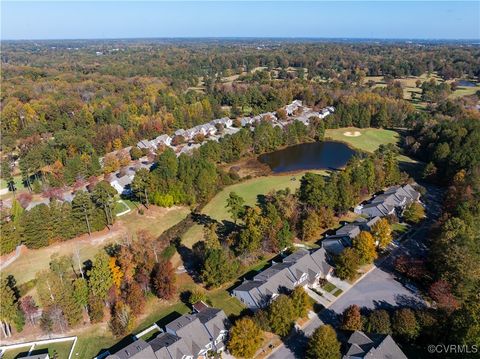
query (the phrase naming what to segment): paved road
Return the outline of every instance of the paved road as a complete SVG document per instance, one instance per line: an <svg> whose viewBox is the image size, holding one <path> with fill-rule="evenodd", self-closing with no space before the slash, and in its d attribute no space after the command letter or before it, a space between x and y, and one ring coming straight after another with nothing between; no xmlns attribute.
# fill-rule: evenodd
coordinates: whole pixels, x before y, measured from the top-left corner
<svg viewBox="0 0 480 359"><path fill-rule="evenodd" d="M423 224L407 235L407 237L397 248L393 249L391 255L383 260L369 273L336 301L327 309L322 310L303 330L296 333L268 358L275 359L291 359L304 357L304 349L308 338L316 328L325 323L337 325L339 320L339 316L345 308L353 304L368 308L390 308L398 306L416 306L423 305L422 299L416 294L406 288L396 280L392 270L394 259L401 254L417 257L426 256L427 248L424 242L430 225L439 216L441 206L440 202L443 192L438 188L429 186L424 200L427 208L426 219Z"/></svg>

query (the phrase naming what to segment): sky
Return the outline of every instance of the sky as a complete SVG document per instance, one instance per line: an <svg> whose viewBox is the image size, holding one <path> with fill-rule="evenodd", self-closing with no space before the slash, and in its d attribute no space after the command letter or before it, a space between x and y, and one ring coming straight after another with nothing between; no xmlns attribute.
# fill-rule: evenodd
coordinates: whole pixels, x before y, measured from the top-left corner
<svg viewBox="0 0 480 359"><path fill-rule="evenodd" d="M45 2L7 1L1 0L1 40L36 39L89 39L179 37L270 37L351 38L428 39L480 39L480 1L308 1L304 2L296 1L215 1L211 2L199 1L162 1L158 2L148 1L63 1Z"/></svg>

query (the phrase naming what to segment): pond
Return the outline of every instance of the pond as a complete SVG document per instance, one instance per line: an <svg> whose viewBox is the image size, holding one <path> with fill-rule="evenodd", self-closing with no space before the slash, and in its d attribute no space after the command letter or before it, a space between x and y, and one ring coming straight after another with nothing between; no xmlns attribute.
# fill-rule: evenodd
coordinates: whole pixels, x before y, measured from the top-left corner
<svg viewBox="0 0 480 359"><path fill-rule="evenodd" d="M324 169L337 169L343 167L356 152L345 144L340 142L330 141L321 142L307 143L291 146L284 149L269 153L264 154L259 156L259 161L266 164L271 168L273 172L278 173L303 170Z"/></svg>
<svg viewBox="0 0 480 359"><path fill-rule="evenodd" d="M458 86L469 87L476 87L476 84L473 82L466 80L461 80L457 81Z"/></svg>

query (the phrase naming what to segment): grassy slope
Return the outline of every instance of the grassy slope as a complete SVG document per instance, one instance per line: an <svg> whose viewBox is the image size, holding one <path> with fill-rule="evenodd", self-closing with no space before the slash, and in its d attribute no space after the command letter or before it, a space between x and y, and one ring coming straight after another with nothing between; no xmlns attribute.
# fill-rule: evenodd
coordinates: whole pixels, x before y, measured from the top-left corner
<svg viewBox="0 0 480 359"><path fill-rule="evenodd" d="M19 258L1 272L2 277L10 274L14 275L18 285L35 278L35 274L42 269L47 269L50 261L51 256L55 253L71 256L74 252L75 248L78 246L82 260L92 259L96 253L113 239L102 241L104 242L94 243L87 241L77 241L75 239L35 250L29 250L21 254ZM180 221L188 215L189 209L185 207L176 207L170 209L161 215L151 218L148 213L142 216L133 211L126 215L121 217L121 221L128 231L133 234L140 229L148 229L153 235L158 235Z"/></svg>
<svg viewBox="0 0 480 359"><path fill-rule="evenodd" d="M232 219L226 208L226 201L231 191L235 192L245 200L245 204L250 205L254 205L257 201L257 196L261 194L266 194L273 190L277 190L289 188L294 192L300 185L300 179L305 172L285 175L273 175L255 178L236 184L226 187L220 192L203 208L202 212L219 221ZM183 244L190 248L198 241L202 239L203 230L203 226L199 225L194 225L186 232L182 239ZM327 171L311 171L313 172L327 174Z"/></svg>
<svg viewBox="0 0 480 359"><path fill-rule="evenodd" d="M231 221L231 217L225 208L227 199L231 191L235 192L239 195L244 198L246 204L251 205L255 204L257 200L257 196L261 194L267 194L271 191L289 188L294 191L299 187L301 178L305 172L299 172L301 173L282 175L273 175L255 178L227 187L220 192L203 208L202 212L210 216L215 219L220 220L226 219ZM311 171L314 172L322 172L320 171Z"/></svg>

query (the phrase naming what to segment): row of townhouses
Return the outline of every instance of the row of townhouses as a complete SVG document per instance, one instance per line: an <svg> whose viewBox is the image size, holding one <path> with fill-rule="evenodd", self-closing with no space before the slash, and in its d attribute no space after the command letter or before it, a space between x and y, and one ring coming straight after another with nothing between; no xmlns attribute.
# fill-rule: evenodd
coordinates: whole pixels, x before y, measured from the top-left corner
<svg viewBox="0 0 480 359"><path fill-rule="evenodd" d="M319 283L319 279L328 279L333 269L331 265L327 263L326 252L321 248L312 252L305 249L300 249L286 257L279 263L273 263L272 266L256 275L252 280L246 280L232 291L232 295L236 297L249 308L253 310L264 307L280 293L284 290L292 290L298 286L316 287Z"/></svg>
<svg viewBox="0 0 480 359"><path fill-rule="evenodd" d="M370 203L383 207L391 206L391 211L378 213L369 210L365 212L359 211L363 216L351 223L347 223L336 231L334 235L328 236L323 239L321 248L313 251L301 249L286 257L279 263L273 263L271 267L259 273L251 280L246 280L240 285L232 290L232 294L248 307L253 310L267 306L280 293L285 290L292 290L298 286L313 288L318 287L320 279L329 279L334 269L329 263L332 255L338 255L346 248L352 246L355 238L363 231L371 231L373 226L383 217L389 215L400 214L409 204L420 200L420 194L410 184L402 186L394 186L389 188L382 194L375 197L365 206L355 208L371 208Z"/></svg>
<svg viewBox="0 0 480 359"><path fill-rule="evenodd" d="M227 117L213 120L205 124L199 125L187 130L179 129L171 136L163 134L151 140L145 139L138 142L136 146L149 152L155 153L157 149L163 146L167 146L173 148L178 157L182 154L190 154L207 141L212 140L217 141L222 137L228 134L233 134L241 130L233 126L233 120ZM250 117L244 117L240 119L240 123L241 127L253 125L265 118L271 121L272 125L283 127L289 123L296 120L303 122L305 125L309 125L309 119L313 116L324 118L335 111L334 107L330 106L317 111L303 105L302 101L296 100L284 107L289 118L283 121L278 119L275 112L269 112ZM152 160L145 156L136 163L132 164L110 174L106 178L119 194L124 194L128 195L130 191L130 186L133 181L136 171L141 168L145 168L150 169L153 164ZM72 189L66 189L59 200L71 202L74 198ZM49 204L50 200L46 198L32 201L26 209L29 210L34 207L41 204ZM181 136L185 143L175 146L171 143L176 136ZM193 143L197 135L203 135L206 139L201 143ZM133 146L129 146L120 150L110 153L111 154L122 152L128 153ZM12 205L6 202L2 204L7 207ZM87 184L80 189L87 190ZM219 127L223 127L223 131L219 133ZM102 165L103 159L100 160Z"/></svg>
<svg viewBox="0 0 480 359"><path fill-rule="evenodd" d="M153 339L147 342L142 339L136 339L134 342L115 353L106 357L110 359L207 359L207 353L222 353L225 349L228 331L230 324L223 310L213 308L202 302L199 302L194 305L192 314L186 314L171 322L165 326L165 330Z"/></svg>
<svg viewBox="0 0 480 359"><path fill-rule="evenodd" d="M152 140L143 139L136 144L138 148L154 152L159 148L163 146L167 146L173 148L177 155L192 153L194 149L198 149L202 144L209 140L213 140L217 141L223 136L227 134L233 134L240 129L233 127L233 120L227 117L222 118L213 120L208 123L196 126L188 130L180 129L176 130L172 136L164 134L159 136ZM268 119L275 126L283 127L290 122L297 120L302 122L308 126L310 117L315 116L320 118L324 118L335 111L334 106L327 107L317 112L303 105L302 101L296 100L284 107L288 116L295 116L287 120L281 122L277 117L275 112L270 112L264 113L251 117L244 117L240 119L240 123L241 127L252 125L259 122L264 119ZM118 171L113 174L113 178L110 183L121 194L128 194L129 188L134 176L131 174L121 175ZM179 135L183 140L181 145L173 146L171 141ZM205 137L205 141L201 143L192 143L199 134ZM223 128L223 132L219 133L219 124ZM142 161L145 162L145 157Z"/></svg>
<svg viewBox="0 0 480 359"><path fill-rule="evenodd" d="M338 255L346 248L352 246L354 239L359 235L361 231L371 231L373 226L379 221L381 217L392 216L400 217L407 206L415 202L420 202L420 193L409 184L401 186L394 186L390 187L381 194L374 197L366 203L355 207L354 212L362 216L358 218L353 222L346 224L337 230L334 235L327 236L322 241L322 246L330 255Z"/></svg>

